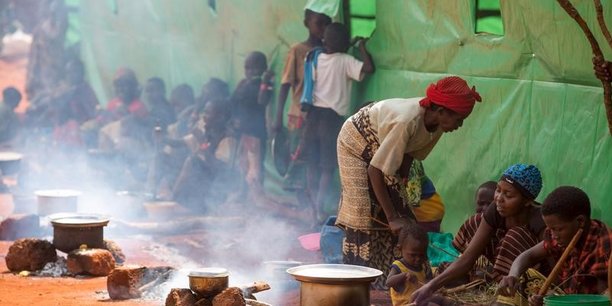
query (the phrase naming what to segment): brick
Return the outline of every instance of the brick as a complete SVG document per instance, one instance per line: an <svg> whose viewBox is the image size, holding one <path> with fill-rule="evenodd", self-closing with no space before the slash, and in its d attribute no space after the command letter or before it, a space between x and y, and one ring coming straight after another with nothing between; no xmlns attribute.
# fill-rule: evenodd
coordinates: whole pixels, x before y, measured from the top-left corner
<svg viewBox="0 0 612 306"><path fill-rule="evenodd" d="M117 267L107 276L107 288L110 298L114 300L137 298L141 297L141 293L139 289L141 285L143 276L144 276L146 268L138 265L125 265L127 266Z"/></svg>
<svg viewBox="0 0 612 306"><path fill-rule="evenodd" d="M67 265L69 273L74 274L87 274L97 276L107 276L115 267L115 261L112 255L108 250L102 249L78 249L80 250L75 250L69 253L67 257Z"/></svg>
<svg viewBox="0 0 612 306"><path fill-rule="evenodd" d="M236 287L229 287L214 297L212 302L212 306L245 306L246 302L243 296L241 289Z"/></svg>
<svg viewBox="0 0 612 306"><path fill-rule="evenodd" d="M194 293L190 289L182 288L172 288L166 299L165 306L194 306L196 302L196 298Z"/></svg>

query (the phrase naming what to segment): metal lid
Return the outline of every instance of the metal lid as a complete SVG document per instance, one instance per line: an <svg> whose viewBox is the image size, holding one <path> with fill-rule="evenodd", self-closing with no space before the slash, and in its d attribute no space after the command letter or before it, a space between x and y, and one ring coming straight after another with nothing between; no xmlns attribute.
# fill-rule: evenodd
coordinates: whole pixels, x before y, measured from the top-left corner
<svg viewBox="0 0 612 306"><path fill-rule="evenodd" d="M81 191L69 189L49 189L47 190L39 190L35 191L35 195L37 196L48 197L74 197L79 196L83 193Z"/></svg>
<svg viewBox="0 0 612 306"><path fill-rule="evenodd" d="M287 273L291 274L298 281L310 282L333 283L360 282L370 282L382 275L382 271L367 267L353 265L339 264L314 264L312 265L304 265L287 269Z"/></svg>
<svg viewBox="0 0 612 306"><path fill-rule="evenodd" d="M203 277L224 277L229 276L229 273L227 269L218 267L210 267L208 268L204 268L193 270L191 270L188 276Z"/></svg>
<svg viewBox="0 0 612 306"><path fill-rule="evenodd" d="M12 161L21 160L23 156L22 154L15 152L7 151L3 151L1 152L0 153L0 161Z"/></svg>
<svg viewBox="0 0 612 306"><path fill-rule="evenodd" d="M58 214L53 214L48 217L53 226L70 227L89 227L106 226L110 220L108 216L101 215L95 214L71 213L56 213Z"/></svg>

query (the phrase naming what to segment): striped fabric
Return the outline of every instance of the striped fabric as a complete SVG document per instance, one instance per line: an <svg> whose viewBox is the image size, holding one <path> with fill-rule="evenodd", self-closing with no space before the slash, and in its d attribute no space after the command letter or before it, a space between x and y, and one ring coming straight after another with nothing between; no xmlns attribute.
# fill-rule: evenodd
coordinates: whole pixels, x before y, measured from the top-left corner
<svg viewBox="0 0 612 306"><path fill-rule="evenodd" d="M529 231L526 226L517 226L508 230L504 229L497 229L485 249L483 254L493 265L493 277L497 280L508 274L513 261L524 251L536 245L539 241L536 235ZM474 236L483 218L483 214L476 214L468 219L461 227L452 243L455 248L462 253L465 251L469 243Z"/></svg>

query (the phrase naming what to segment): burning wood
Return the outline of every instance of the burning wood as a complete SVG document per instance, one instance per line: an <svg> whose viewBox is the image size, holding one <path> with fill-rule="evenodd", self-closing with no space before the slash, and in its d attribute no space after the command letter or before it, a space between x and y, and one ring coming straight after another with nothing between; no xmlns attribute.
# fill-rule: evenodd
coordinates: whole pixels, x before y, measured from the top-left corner
<svg viewBox="0 0 612 306"><path fill-rule="evenodd" d="M170 279L175 270L173 267L154 267L148 268L136 265L129 265L114 269L109 275L107 279L107 288L110 298L116 300L138 298L154 291L162 284Z"/></svg>

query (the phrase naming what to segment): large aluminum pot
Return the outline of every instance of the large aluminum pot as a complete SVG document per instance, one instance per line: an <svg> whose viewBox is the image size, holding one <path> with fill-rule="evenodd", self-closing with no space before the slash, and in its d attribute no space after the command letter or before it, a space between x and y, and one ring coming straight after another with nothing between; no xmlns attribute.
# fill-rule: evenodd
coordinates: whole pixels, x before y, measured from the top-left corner
<svg viewBox="0 0 612 306"><path fill-rule="evenodd" d="M38 208L38 214L42 216L50 215L55 213L70 212L77 212L78 197L82 194L80 191L67 189L50 189L48 190L39 190L34 192L37 198Z"/></svg>
<svg viewBox="0 0 612 306"><path fill-rule="evenodd" d="M109 218L105 216L93 214L65 213L59 213L49 216L50 221L53 226L54 233L53 238L53 244L55 248L63 252L68 253L73 250L78 249L81 245L85 245L89 248L104 248L103 227L108 224Z"/></svg>
<svg viewBox="0 0 612 306"><path fill-rule="evenodd" d="M22 158L22 154L14 152L4 151L0 153L0 175L11 175L15 174L19 171Z"/></svg>
<svg viewBox="0 0 612 306"><path fill-rule="evenodd" d="M288 269L287 272L292 275L295 279L301 282L300 291L300 306L342 306L346 305L359 306L370 306L370 294L369 289L370 283L378 277L382 275L382 271L371 268L359 266L339 264L317 264L313 265L304 265Z"/></svg>
<svg viewBox="0 0 612 306"><path fill-rule="evenodd" d="M228 289L229 275L228 269L211 267L212 268L204 268L191 271L188 276L189 278L189 288L200 297L207 298L215 296L227 288Z"/></svg>

